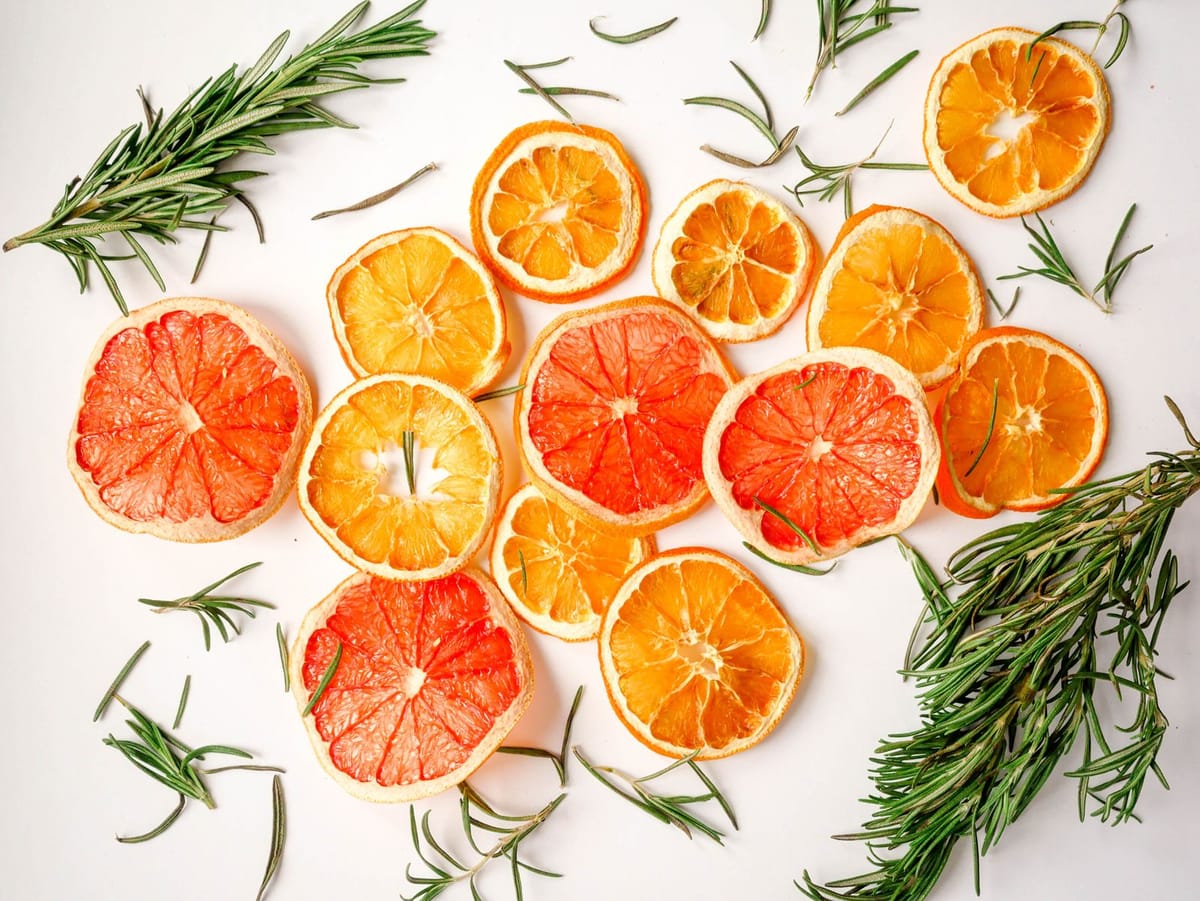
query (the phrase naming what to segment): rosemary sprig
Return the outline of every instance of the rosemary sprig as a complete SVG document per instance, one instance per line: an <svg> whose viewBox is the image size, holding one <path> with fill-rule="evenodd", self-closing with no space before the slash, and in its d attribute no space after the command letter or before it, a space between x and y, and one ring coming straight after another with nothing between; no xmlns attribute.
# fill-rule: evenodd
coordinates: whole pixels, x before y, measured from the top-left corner
<svg viewBox="0 0 1200 901"><path fill-rule="evenodd" d="M479 403L515 394L523 390L526 386L522 383L517 385L501 388L475 395L472 399L475 403Z"/></svg>
<svg viewBox="0 0 1200 901"><path fill-rule="evenodd" d="M339 666L343 652L343 643L339 640L333 655L315 690L302 711L301 716L306 717L317 704L335 675Z"/></svg>
<svg viewBox="0 0 1200 901"><path fill-rule="evenodd" d="M834 114L839 117L849 112L870 94L900 71L919 55L919 50L912 50L885 68L880 74L876 76L863 87L842 109Z"/></svg>
<svg viewBox="0 0 1200 901"><path fill-rule="evenodd" d="M416 494L415 459L415 431L405 430L402 433L402 448L407 486L411 496Z"/></svg>
<svg viewBox="0 0 1200 901"><path fill-rule="evenodd" d="M582 88L557 86L545 87L528 73L532 70L555 67L570 61L570 56L539 63L521 65L507 59L503 60L505 66L527 84L527 88L519 89L519 93L535 94L544 100L557 112L570 122L576 125L576 120L554 97L559 96L590 96L619 101L618 97L607 92Z"/></svg>
<svg viewBox="0 0 1200 901"><path fill-rule="evenodd" d="M1040 41L1064 31L1081 30L1093 30L1097 32L1096 40L1090 52L1094 56L1114 17L1119 23L1119 35L1113 50L1102 68L1110 68L1122 55L1131 34L1131 25L1127 17L1120 9L1126 0L1118 0L1107 15L1102 21L1073 20L1057 23L1038 35L1028 46L1026 52L1026 61L1030 60L1034 48Z"/></svg>
<svg viewBox="0 0 1200 901"><path fill-rule="evenodd" d="M497 752L521 756L537 757L551 760L560 779L560 787L565 787L567 778L567 750L573 723L582 697L583 689L582 684L576 691L565 722L564 731L559 751L555 753L541 748L503 745L497 748Z"/></svg>
<svg viewBox="0 0 1200 901"><path fill-rule="evenodd" d="M286 692L290 691L291 683L289 659L289 652L281 623L277 623L276 630L276 637L281 668L282 669L284 690Z"/></svg>
<svg viewBox="0 0 1200 901"><path fill-rule="evenodd" d="M176 243L180 229L227 231L210 220L234 198L245 201L245 181L264 175L262 171L222 169L222 164L241 153L274 153L266 140L285 132L349 125L320 106L321 98L383 82L356 71L363 61L427 54L427 42L435 35L411 18L425 1L419 0L396 14L356 33L348 32L369 5L362 2L310 44L272 70L290 35L282 32L250 69L238 72L236 65L203 83L169 115L158 109L150 123L137 123L120 132L83 176L70 181L46 222L5 242L5 252L27 244L42 244L63 256L74 270L82 293L88 288L90 270L94 265L123 314L129 311L109 262L136 257L161 287L164 281L139 239ZM101 248L102 238L120 236L132 256L118 256Z"/></svg>
<svg viewBox="0 0 1200 901"><path fill-rule="evenodd" d="M619 44L629 44L636 43L654 36L666 30L677 21L679 17L673 17L661 23L630 33L619 35L606 33L597 28L596 23L605 17L595 17L589 21L589 28L594 35L608 42Z"/></svg>
<svg viewBox="0 0 1200 901"><path fill-rule="evenodd" d="M818 52L811 79L805 94L806 101L810 98L821 73L827 68L836 68L837 55L853 46L890 28L892 24L886 17L894 13L915 13L919 11L916 7L892 6L890 0L873 0L869 8L862 11L858 0L817 0L819 20Z"/></svg>
<svg viewBox="0 0 1200 901"><path fill-rule="evenodd" d="M211 637L210 622L216 627L224 642L231 641L229 630L240 635L240 628L231 615L231 611L243 614L253 619L256 615L254 608L274 608L273 603L233 596L213 595L210 593L233 578L259 566L262 562L256 562L241 567L190 595L171 600L158 600L139 597L138 602L153 608L154 613L163 613L175 611L184 611L196 614L202 626L205 649L211 651Z"/></svg>
<svg viewBox="0 0 1200 901"><path fill-rule="evenodd" d="M782 138L776 137L772 111L764 94L751 77L735 61L729 61L731 65L755 95L764 112L760 115L738 101L716 96L697 96L683 99L684 105L697 105L719 108L733 112L747 120L771 143L773 150L763 161L756 162L718 150L706 143L699 149L721 160L743 168L762 168L772 165L780 159L793 144L798 128L794 127Z"/></svg>
<svg viewBox="0 0 1200 901"><path fill-rule="evenodd" d="M312 220L316 221L345 213L358 211L372 207L391 199L420 178L438 168L435 163L430 162L397 184L351 205L345 207L323 211L312 216Z"/></svg>
<svg viewBox="0 0 1200 901"><path fill-rule="evenodd" d="M1155 761L1168 724L1157 693L1156 642L1170 603L1187 585L1179 583L1177 558L1164 544L1175 512L1200 489L1200 445L1169 398L1190 446L1179 453L1155 452L1144 469L1070 489L1065 501L1032 519L998 528L965 545L951 557L947 570L955 596L929 590L922 622L931 628L906 671L917 680L923 717L916 728L883 740L873 760L873 814L861 832L844 838L866 841L872 869L863 875L819 885L805 872L802 890L812 899L925 899L933 889L959 839L969 838L981 857L1022 814L1083 732L1083 763L1066 775L1079 780L1081 815L1093 800L1092 816L1116 823L1131 819L1148 775L1164 781ZM1139 701L1126 741L1118 745L1106 735L1094 696L1098 686L1133 688ZM1100 636L1113 634L1118 648L1106 665L1098 662Z"/></svg>
<svg viewBox="0 0 1200 901"><path fill-rule="evenodd" d="M761 0L761 7L760 18L753 36L752 41L758 39L766 30L771 12L771 8L772 4L771 0Z"/></svg>
<svg viewBox="0 0 1200 901"><path fill-rule="evenodd" d="M175 716L172 723L172 730L177 730L182 720L190 693L191 675L187 674L184 681Z"/></svg>
<svg viewBox="0 0 1200 901"><path fill-rule="evenodd" d="M262 881L255 900L262 901L282 858L286 837L286 807L280 775L276 774L272 779L272 829L268 860Z"/></svg>
<svg viewBox="0 0 1200 901"><path fill-rule="evenodd" d="M852 177L858 170L924 171L928 169L927 164L909 163L876 162L874 159L893 126L889 124L882 137L870 153L858 161L839 165L824 165L815 163L798 144L795 148L801 160L810 173L790 189L798 204L802 206L804 196L816 195L819 201L830 202L842 195L845 218L853 216Z"/></svg>
<svg viewBox="0 0 1200 901"><path fill-rule="evenodd" d="M986 293L990 302L996 310L1000 317L1001 321L1005 320L1014 310L1018 302L1020 295L1020 286L1016 286L1008 308L1003 308L990 288L986 288Z"/></svg>
<svg viewBox="0 0 1200 901"><path fill-rule="evenodd" d="M131 670L141 657L150 648L150 641L147 640L140 645L121 668L101 698L93 715L93 722L97 722L104 713Z"/></svg>

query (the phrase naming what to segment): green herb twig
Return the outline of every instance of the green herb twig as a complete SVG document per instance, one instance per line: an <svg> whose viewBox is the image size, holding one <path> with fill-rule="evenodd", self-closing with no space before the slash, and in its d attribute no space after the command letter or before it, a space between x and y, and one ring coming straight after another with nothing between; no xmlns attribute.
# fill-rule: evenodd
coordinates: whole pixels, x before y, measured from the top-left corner
<svg viewBox="0 0 1200 901"><path fill-rule="evenodd" d="M858 161L839 165L823 165L815 162L797 145L795 149L801 160L810 173L790 189L798 204L803 206L805 196L816 195L819 201L831 202L840 195L843 199L844 213L846 219L853 215L852 180L855 173L862 170L905 171L924 171L928 169L927 164L911 163L876 162L875 157L893 126L889 125L883 135L871 152Z"/></svg>
<svg viewBox="0 0 1200 901"><path fill-rule="evenodd" d="M756 162L716 149L706 143L699 149L721 160L743 168L761 168L774 165L792 145L799 128L794 126L782 139L775 134L773 114L765 95L751 77L736 62L730 61L731 65L755 95L763 110L762 116L736 100L712 96L698 96L683 99L684 105L698 105L718 108L733 112L750 122L771 144L773 150L763 161Z"/></svg>
<svg viewBox="0 0 1200 901"><path fill-rule="evenodd" d="M105 712L109 704L116 696L118 690L132 669L141 657L150 647L150 642L147 640L140 645L125 663L104 693L94 712L93 722L97 722Z"/></svg>
<svg viewBox="0 0 1200 901"><path fill-rule="evenodd" d="M187 674L184 681L179 699L175 716L172 722L172 730L177 730L182 720L190 694L191 675Z"/></svg>
<svg viewBox="0 0 1200 901"><path fill-rule="evenodd" d="M567 752L573 723L582 697L583 689L581 684L575 694L565 721L563 736L558 753L541 748L521 746L502 745L497 748L497 752L520 756L527 756L548 759L552 762L559 777L561 787L565 787L567 778Z"/></svg>
<svg viewBox="0 0 1200 901"><path fill-rule="evenodd" d="M1103 66L1106 69L1112 66L1121 56L1131 35L1131 24L1120 8L1126 0L1118 0L1107 15L1102 21L1071 20L1057 23L1038 35L1026 48L1026 61L1030 60L1035 46L1045 39L1064 31L1083 30L1093 30L1097 32L1096 40L1090 52L1094 56L1104 36L1110 28L1113 19L1117 20L1119 27L1119 34L1113 50Z"/></svg>
<svg viewBox="0 0 1200 901"><path fill-rule="evenodd" d="M191 595L172 600L138 599L139 603L149 606L157 613L183 611L195 613L201 622L206 651L211 649L211 637L210 622L214 625L225 642L231 640L229 630L240 635L240 628L231 615L231 611L255 618L256 614L253 608L274 608L273 604L263 601L234 596L212 595L213 591L233 578L259 566L261 561L243 566Z"/></svg>
<svg viewBox="0 0 1200 901"><path fill-rule="evenodd" d="M337 671L343 654L343 643L339 640L333 655L316 688L303 709L301 715L303 717L308 716L325 692Z"/></svg>
<svg viewBox="0 0 1200 901"><path fill-rule="evenodd" d="M245 199L245 181L265 175L260 171L223 169L222 164L241 153L273 153L267 139L287 132L326 127L352 127L319 105L322 98L383 82L356 71L363 61L427 54L427 42L435 35L411 18L425 0L419 0L398 13L356 33L348 32L369 5L362 2L314 41L272 70L290 35L283 32L250 69L239 72L235 66L204 82L169 115L159 109L149 124L139 122L121 131L84 175L70 181L46 222L5 242L5 252L27 244L42 244L63 256L74 270L82 293L88 288L90 268L95 267L123 313L129 311L109 262L136 257L164 291L162 278L139 238L174 244L180 230L227 231L210 220L234 199ZM101 248L105 237L119 237L131 255L116 255Z"/></svg>
<svg viewBox="0 0 1200 901"><path fill-rule="evenodd" d="M594 35L608 42L619 44L629 44L636 43L654 36L666 30L677 21L679 17L673 17L661 23L633 32L619 35L603 32L595 25L604 17L595 17L589 21L589 28Z"/></svg>
<svg viewBox="0 0 1200 901"><path fill-rule="evenodd" d="M747 541L743 541L743 546L760 559L773 565L786 570L812 576L822 576L830 574L838 565L838 561L833 561L825 570L801 564L794 564L782 562L771 557Z"/></svg>
<svg viewBox="0 0 1200 901"><path fill-rule="evenodd" d="M583 88L556 86L547 87L542 85L529 73L533 70L556 67L570 61L570 56L539 63L521 65L507 59L503 60L505 66L527 84L527 88L519 89L519 93L535 94L543 99L557 112L570 122L576 125L576 120L555 97L560 96L590 96L619 101L618 97L607 92Z"/></svg>
<svg viewBox="0 0 1200 901"><path fill-rule="evenodd" d="M992 400L987 430L983 441L977 453L969 467L963 474L964 479L970 476L978 466L991 442L993 437L998 409L999 393L998 395L999 385L997 378L993 382Z"/></svg>
<svg viewBox="0 0 1200 901"><path fill-rule="evenodd" d="M820 548L812 538L788 516L773 506L755 496L753 502L767 513L781 522L804 541L814 554L821 557L822 553Z"/></svg>
<svg viewBox="0 0 1200 901"><path fill-rule="evenodd" d="M472 399L474 402L479 403L515 394L521 391L525 388L524 384L513 385L475 395Z"/></svg>
<svg viewBox="0 0 1200 901"><path fill-rule="evenodd" d="M834 114L839 117L849 112L874 91L893 77L919 55L919 50L913 50L903 56L887 67L864 86L842 109Z"/></svg>
<svg viewBox="0 0 1200 901"><path fill-rule="evenodd" d="M410 495L416 495L415 456L416 449L415 442L415 431L405 430L402 433L402 451L407 485Z"/></svg>
<svg viewBox="0 0 1200 901"><path fill-rule="evenodd" d="M999 315L1002 322L1014 311L1020 296L1020 286L1016 286L1008 308L1003 308L990 288L985 289L989 300Z"/></svg>
<svg viewBox="0 0 1200 901"><path fill-rule="evenodd" d="M896 13L915 13L919 10L914 7L892 6L890 0L872 0L870 7L863 10L858 0L817 0L819 20L818 52L810 82L806 91L805 99L810 98L821 73L827 68L835 68L838 54L843 53L851 47L890 28L892 24L886 16Z"/></svg>
<svg viewBox="0 0 1200 901"><path fill-rule="evenodd" d="M291 683L289 657L289 652L283 630L282 623L277 623L276 630L276 638L280 663L282 671L284 689L285 693L290 691Z"/></svg>
<svg viewBox="0 0 1200 901"><path fill-rule="evenodd" d="M262 901L282 858L286 837L286 807L280 775L276 774L272 780L272 829L268 860L260 887L255 901Z"/></svg>
<svg viewBox="0 0 1200 901"><path fill-rule="evenodd" d="M761 5L760 18L753 36L752 40L757 40L765 31L768 25L771 12L772 0L761 0Z"/></svg>
<svg viewBox="0 0 1200 901"><path fill-rule="evenodd" d="M437 169L437 164L430 162L397 184L362 200L345 207L323 211L312 216L313 221L319 220L346 213L358 211L373 207L390 199L395 196L425 175Z"/></svg>

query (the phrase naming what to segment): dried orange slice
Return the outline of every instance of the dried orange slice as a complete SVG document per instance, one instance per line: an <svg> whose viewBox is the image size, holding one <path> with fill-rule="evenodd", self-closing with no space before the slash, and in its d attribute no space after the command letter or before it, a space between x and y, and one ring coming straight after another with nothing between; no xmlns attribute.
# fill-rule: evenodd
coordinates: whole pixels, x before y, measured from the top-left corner
<svg viewBox="0 0 1200 901"><path fill-rule="evenodd" d="M715 501L751 547L777 561L798 565L835 557L871 539L901 531L914 521L932 491L939 461L938 443L922 387L911 374L887 357L865 348L841 347L810 352L740 381L722 400L713 415L704 443L704 473Z"/></svg>
<svg viewBox="0 0 1200 901"><path fill-rule="evenodd" d="M910 370L927 389L935 388L953 375L966 340L982 326L984 295L975 268L963 249L938 222L910 209L875 205L847 219L819 275L807 315L808 349L812 351L831 346L859 346L882 352Z"/></svg>
<svg viewBox="0 0 1200 901"><path fill-rule="evenodd" d="M800 305L810 286L818 252L806 225L780 202L748 184L719 179L706 184L689 194L664 222L653 255L652 275L656 290L664 298L690 311L711 336L719 341L742 342L757 339L776 332Z"/></svg>
<svg viewBox="0 0 1200 901"><path fill-rule="evenodd" d="M1074 192L1086 177L1099 154L1110 125L1110 96L1102 70L1091 57L1067 42L1052 37L1039 40L1026 58L1036 32L1007 27L991 30L969 40L946 56L935 69L925 102L924 146L929 165L940 183L953 196L976 211L994 217L1013 217L1041 210Z"/></svg>
<svg viewBox="0 0 1200 901"><path fill-rule="evenodd" d="M687 314L658 298L638 297L560 316L539 333L519 379L526 386L515 408L515 431L522 458L533 482L549 497L602 529L626 535L644 535L691 515L707 498L700 460L704 429L719 399L736 376L712 341Z"/></svg>
<svg viewBox="0 0 1200 901"><path fill-rule="evenodd" d="M217 541L240 535L272 516L290 491L299 457L313 422L312 398L306 378L283 344L257 320L233 304L203 298L170 298L151 304L117 321L99 338L90 358L69 445L68 466L86 501L101 518L124 530L185 542Z"/></svg>
<svg viewBox="0 0 1200 901"><path fill-rule="evenodd" d="M699 760L728 756L754 746L774 728L794 697L804 666L804 644L772 597L750 571L721 553L703 548L685 548L656 555L629 575L605 613L598 642L602 675L615 712L635 737L657 752L678 758L694 752Z"/></svg>
<svg viewBox="0 0 1200 901"><path fill-rule="evenodd" d="M502 593L520 617L537 630L570 642L595 638L602 615L623 579L655 551L653 538L625 537L598 530L545 497L536 486L528 483L511 496L499 515L490 558L491 571Z"/></svg>
<svg viewBox="0 0 1200 901"><path fill-rule="evenodd" d="M445 578L422 582L385 580L356 572L305 615L289 656L292 691L316 756L329 775L350 794L376 802L403 802L429 796L462 782L490 756L520 719L532 696L534 678L531 656L520 625L486 574L471 567ZM332 664L339 645L342 655L309 715L302 715Z"/></svg>
<svg viewBox="0 0 1200 901"><path fill-rule="evenodd" d="M600 128L547 121L527 124L510 133L491 154L475 180L471 204L471 233L477 252L504 285L527 296L544 301L565 302L594 295L625 275L635 262L645 236L648 193L640 172L616 137Z"/></svg>
<svg viewBox="0 0 1200 901"><path fill-rule="evenodd" d="M436 378L470 394L489 386L499 374L509 355L504 304L492 277L479 260L451 236L435 228L414 228L381 235L357 250L334 272L326 291L335 337L347 364L357 377L384 372L411 372Z"/></svg>
<svg viewBox="0 0 1200 901"><path fill-rule="evenodd" d="M501 461L493 430L475 405L456 389L427 377L409 374L381 374L357 381L334 397L319 416L299 467L298 489L300 508L314 528L338 554L359 569L384 578L423 580L443 577L463 567L480 548L495 517L501 483ZM409 484L404 453L406 435L412 435L414 480ZM431 473L420 464L429 459L432 450Z"/></svg>
<svg viewBox="0 0 1200 901"><path fill-rule="evenodd" d="M1051 491L1086 483L1098 465L1108 438L1107 394L1093 368L1075 351L1042 333L1010 326L983 330L967 345L960 373L951 383L937 414L943 448L943 462L938 484L943 506L973 517L992 516L1001 509L1032 511L1055 505L1068 495Z"/></svg>

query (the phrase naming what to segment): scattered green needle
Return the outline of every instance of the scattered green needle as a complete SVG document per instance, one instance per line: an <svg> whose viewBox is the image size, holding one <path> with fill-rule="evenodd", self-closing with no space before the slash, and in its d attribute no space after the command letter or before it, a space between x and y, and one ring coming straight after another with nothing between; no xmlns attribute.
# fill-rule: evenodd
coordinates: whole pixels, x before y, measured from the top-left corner
<svg viewBox="0 0 1200 901"><path fill-rule="evenodd" d="M105 712L109 704L131 670L141 657L150 648L150 642L147 640L134 652L120 670L102 697L94 713L93 722L97 722Z"/></svg>
<svg viewBox="0 0 1200 901"><path fill-rule="evenodd" d="M390 199L395 196L425 175L436 170L436 163L430 162L399 183L349 206L320 212L311 217L313 221L319 220L345 213L358 211L373 207Z"/></svg>
<svg viewBox="0 0 1200 901"><path fill-rule="evenodd" d="M679 17L673 17L659 24L634 32L622 35L609 34L598 29L596 25L603 17L596 17L589 21L589 27L593 34L606 41L618 44L629 44L636 43L656 35L666 30L677 21Z"/></svg>
<svg viewBox="0 0 1200 901"><path fill-rule="evenodd" d="M874 78L861 90L839 111L834 115L839 117L847 113L855 107L870 94L896 74L918 56L919 50L912 50L890 65Z"/></svg>
<svg viewBox="0 0 1200 901"><path fill-rule="evenodd" d="M339 640L335 651L328 666L321 678L315 691L302 711L302 717L308 716L320 699L336 673L342 657L343 643Z"/></svg>

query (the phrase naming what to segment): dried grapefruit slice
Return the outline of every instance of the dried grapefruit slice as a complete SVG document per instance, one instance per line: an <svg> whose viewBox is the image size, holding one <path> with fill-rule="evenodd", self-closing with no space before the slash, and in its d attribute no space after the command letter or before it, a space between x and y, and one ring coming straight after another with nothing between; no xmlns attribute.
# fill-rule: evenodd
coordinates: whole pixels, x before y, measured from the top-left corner
<svg viewBox="0 0 1200 901"><path fill-rule="evenodd" d="M774 728L794 697L804 666L804 644L772 597L750 571L721 553L703 548L684 548L657 555L629 574L605 614L598 642L602 675L615 712L635 737L657 752L677 758L695 752L698 759L722 758L754 746Z"/></svg>
<svg viewBox="0 0 1200 901"><path fill-rule="evenodd" d="M1027 52L1037 33L1023 29L1007 27L991 30L969 40L946 56L935 69L925 102L924 146L929 165L940 183L953 196L976 211L994 217L1013 217L1040 210L1068 196L1082 184L1099 154L1110 125L1110 99L1103 72L1091 57L1065 41L1048 37L1037 42L1027 60Z"/></svg>
<svg viewBox="0 0 1200 901"><path fill-rule="evenodd" d="M169 298L145 307L114 323L99 339L90 358L69 445L68 467L89 505L107 522L127 531L147 533L171 540L193 542L222 540L238 536L271 517L291 489L299 455L310 430L313 414L310 390L301 369L280 341L253 317L233 304L202 298Z"/></svg>
<svg viewBox="0 0 1200 901"><path fill-rule="evenodd" d="M1029 511L1050 507L1067 497L1050 491L1080 485L1089 479L1101 459L1108 435L1107 398L1094 369L1076 352L1043 333L1012 327L983 330L967 346L959 375L952 381L936 415L943 446L943 460L938 482L943 505L974 518L992 516L1001 509ZM996 400L993 423L993 396Z"/></svg>
<svg viewBox="0 0 1200 901"><path fill-rule="evenodd" d="M501 459L491 427L475 405L456 389L430 378L411 374L381 374L355 382L336 396L319 415L300 465L298 487L300 508L314 528L338 554L359 569L385 578L422 580L439 578L462 568L480 548L495 517L501 483ZM408 484L404 454L406 433L412 436L415 480ZM420 471L426 449L432 449L432 474Z"/></svg>
<svg viewBox="0 0 1200 901"><path fill-rule="evenodd" d="M471 231L477 252L504 285L527 296L549 302L565 302L594 295L625 275L635 262L645 236L648 193L640 172L614 134L589 126L546 121L523 125L504 138L485 163L474 183L471 205Z"/></svg>
<svg viewBox="0 0 1200 901"><path fill-rule="evenodd" d="M515 431L522 458L533 482L555 501L603 529L627 535L644 535L689 516L707 497L700 461L704 429L719 399L736 376L714 344L685 312L656 298L638 297L568 314L553 320L537 337L520 379L526 386L515 409Z"/></svg>
<svg viewBox="0 0 1200 901"><path fill-rule="evenodd" d="M717 179L689 193L664 222L653 255L652 274L656 290L664 298L692 313L704 329L718 341L741 342L754 340L776 332L798 307L810 288L817 255L814 241L806 225L780 202L748 184Z"/></svg>
<svg viewBox="0 0 1200 901"><path fill-rule="evenodd" d="M302 714L342 646L341 656L330 680L303 722L319 762L340 786L357 797L378 802L401 802L429 796L464 781L498 747L529 705L534 683L532 660L520 625L488 576L472 567L439 580L420 582L385 580L357 572L306 614L289 655L292 692Z"/></svg>
<svg viewBox="0 0 1200 901"><path fill-rule="evenodd" d="M983 323L984 293L971 260L952 236L938 222L911 209L875 205L847 219L818 277L807 315L808 349L812 351L831 346L859 346L882 352L910 370L927 389L935 388L953 376L965 342Z"/></svg>
<svg viewBox="0 0 1200 901"><path fill-rule="evenodd" d="M922 388L911 374L887 357L868 349L845 347L814 351L742 380L730 390L715 410L704 441L704 473L714 500L750 545L778 562L804 564L836 556L875 537L901 531L914 520L931 492L939 461L939 447Z"/></svg>
<svg viewBox="0 0 1200 901"><path fill-rule="evenodd" d="M535 485L527 484L514 493L500 513L490 557L491 572L506 599L521 618L537 630L570 642L596 638L602 615L625 576L655 552L654 538L625 537L598 530L545 497Z"/></svg>

